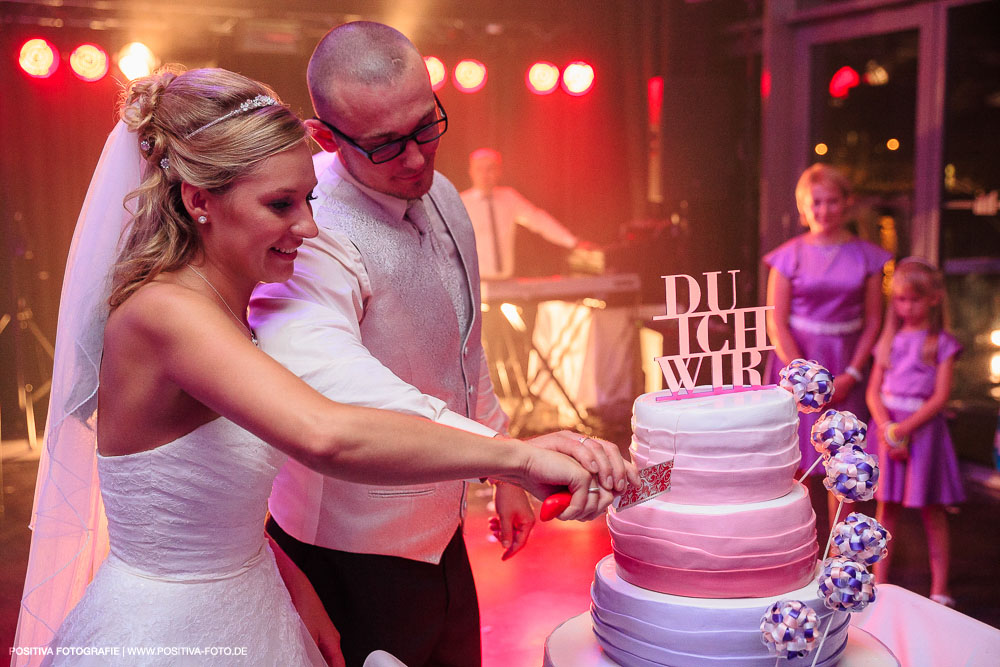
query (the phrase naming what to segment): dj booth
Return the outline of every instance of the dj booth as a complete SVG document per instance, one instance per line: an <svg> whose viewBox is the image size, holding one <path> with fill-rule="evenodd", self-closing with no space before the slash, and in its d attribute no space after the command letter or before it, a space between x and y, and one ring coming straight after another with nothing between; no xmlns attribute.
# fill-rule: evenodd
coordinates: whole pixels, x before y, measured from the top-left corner
<svg viewBox="0 0 1000 667"><path fill-rule="evenodd" d="M629 405L641 389L639 330L642 318L640 303L641 282L637 273L519 278L483 282L481 286L484 315L483 339L496 391L511 418L511 434L515 436L526 429L562 427L588 431L593 423L593 414L608 408L617 409ZM535 411L544 406L555 409L557 423L539 424L533 420Z"/></svg>

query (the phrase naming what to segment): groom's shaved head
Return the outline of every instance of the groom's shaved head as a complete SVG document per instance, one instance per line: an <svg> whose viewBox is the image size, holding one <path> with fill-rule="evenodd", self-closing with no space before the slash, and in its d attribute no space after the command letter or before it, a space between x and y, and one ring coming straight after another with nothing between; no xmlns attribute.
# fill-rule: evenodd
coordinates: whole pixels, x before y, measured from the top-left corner
<svg viewBox="0 0 1000 667"><path fill-rule="evenodd" d="M338 119L343 106L339 96L343 87L349 84L361 84L367 86L390 86L416 67L425 67L418 51L405 35L386 25L373 22L359 21L341 25L329 31L318 44L310 59L307 71L307 82L315 113L320 118Z"/></svg>

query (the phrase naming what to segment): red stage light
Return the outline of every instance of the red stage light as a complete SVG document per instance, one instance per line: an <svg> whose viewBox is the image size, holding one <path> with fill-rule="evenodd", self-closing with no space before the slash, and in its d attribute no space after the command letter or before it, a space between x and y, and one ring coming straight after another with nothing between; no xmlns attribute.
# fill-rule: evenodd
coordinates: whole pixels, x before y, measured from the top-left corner
<svg viewBox="0 0 1000 667"><path fill-rule="evenodd" d="M58 52L50 43L43 39L37 38L29 40L22 45L19 56L19 63L24 72L35 78L48 78L55 72L59 64L59 57Z"/></svg>
<svg viewBox="0 0 1000 667"><path fill-rule="evenodd" d="M760 83L760 95L762 99L767 99L769 98L772 86L772 79L770 71L765 69L761 72Z"/></svg>
<svg viewBox="0 0 1000 667"><path fill-rule="evenodd" d="M831 96L837 98L846 98L851 88L860 84L860 77L857 71L847 65L839 69L833 76L830 81L829 90Z"/></svg>
<svg viewBox="0 0 1000 667"><path fill-rule="evenodd" d="M106 75L109 69L109 60L106 52L96 45L90 44L82 44L75 49L70 56L70 65L75 75L82 80L88 82L98 81Z"/></svg>
<svg viewBox="0 0 1000 667"><path fill-rule="evenodd" d="M654 76L647 80L647 91L648 123L651 128L659 127L662 111L664 87L664 81L662 76Z"/></svg>
<svg viewBox="0 0 1000 667"><path fill-rule="evenodd" d="M576 96L581 96L589 92L593 88L595 76L592 66L582 61L576 61L567 65L563 72L562 81L562 87L568 94Z"/></svg>
<svg viewBox="0 0 1000 667"><path fill-rule="evenodd" d="M149 75L158 64L155 56L147 46L140 42L133 42L124 46L119 52L117 61L120 71L130 80Z"/></svg>
<svg viewBox="0 0 1000 667"><path fill-rule="evenodd" d="M530 91L538 95L546 95L555 91L559 84L559 70L554 64L544 61L539 61L532 65L526 73L526 83Z"/></svg>
<svg viewBox="0 0 1000 667"><path fill-rule="evenodd" d="M466 59L459 62L456 66L454 72L454 79L455 85L461 92L472 93L477 92L482 89L485 85L487 77L487 69L485 65L477 60Z"/></svg>
<svg viewBox="0 0 1000 667"><path fill-rule="evenodd" d="M447 72L443 62L438 58L434 56L425 56L424 60L430 79L433 91L438 91L445 85L447 77Z"/></svg>

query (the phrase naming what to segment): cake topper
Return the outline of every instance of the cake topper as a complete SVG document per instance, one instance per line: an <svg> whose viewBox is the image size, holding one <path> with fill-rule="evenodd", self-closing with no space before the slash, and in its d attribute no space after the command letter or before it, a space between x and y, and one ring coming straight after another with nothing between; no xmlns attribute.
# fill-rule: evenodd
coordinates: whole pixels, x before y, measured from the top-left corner
<svg viewBox="0 0 1000 667"><path fill-rule="evenodd" d="M765 315L773 306L736 308L737 282L738 269L726 272L730 276L732 300L725 308L721 305L719 286L721 271L705 272L705 290L694 277L684 274L665 276L665 314L654 316L655 321L677 321L678 354L656 357L671 394L676 394L683 389L689 394L693 392L704 363L708 361L714 393L745 390L744 385L754 387L762 385L761 373L757 368L763 360L762 351L775 349L767 341ZM709 334L715 324L732 329L729 337L714 350ZM682 304L678 289L681 284L687 286L687 304ZM733 387L725 390L727 374ZM703 298L706 308L701 310Z"/></svg>

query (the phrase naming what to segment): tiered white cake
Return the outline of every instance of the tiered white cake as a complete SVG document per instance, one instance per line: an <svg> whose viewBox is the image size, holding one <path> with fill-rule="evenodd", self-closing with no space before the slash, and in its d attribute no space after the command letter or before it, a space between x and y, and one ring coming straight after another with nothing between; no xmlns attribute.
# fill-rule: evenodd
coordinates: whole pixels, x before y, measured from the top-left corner
<svg viewBox="0 0 1000 667"><path fill-rule="evenodd" d="M775 599L797 598L817 611L823 629L831 613L835 614L818 665L834 665L847 642L848 614L826 610L818 596L815 580L818 549L814 514L806 490L793 478L800 458L797 442L797 411L792 395L783 389L774 387L736 393L706 391L703 396L673 400L667 391L640 396L634 404L632 456L639 468L674 459L671 489L663 495L621 511L609 510L608 519L614 554L598 563L592 591L594 632L606 654L620 665L728 665L772 667L774 662L761 640L760 618Z"/></svg>

